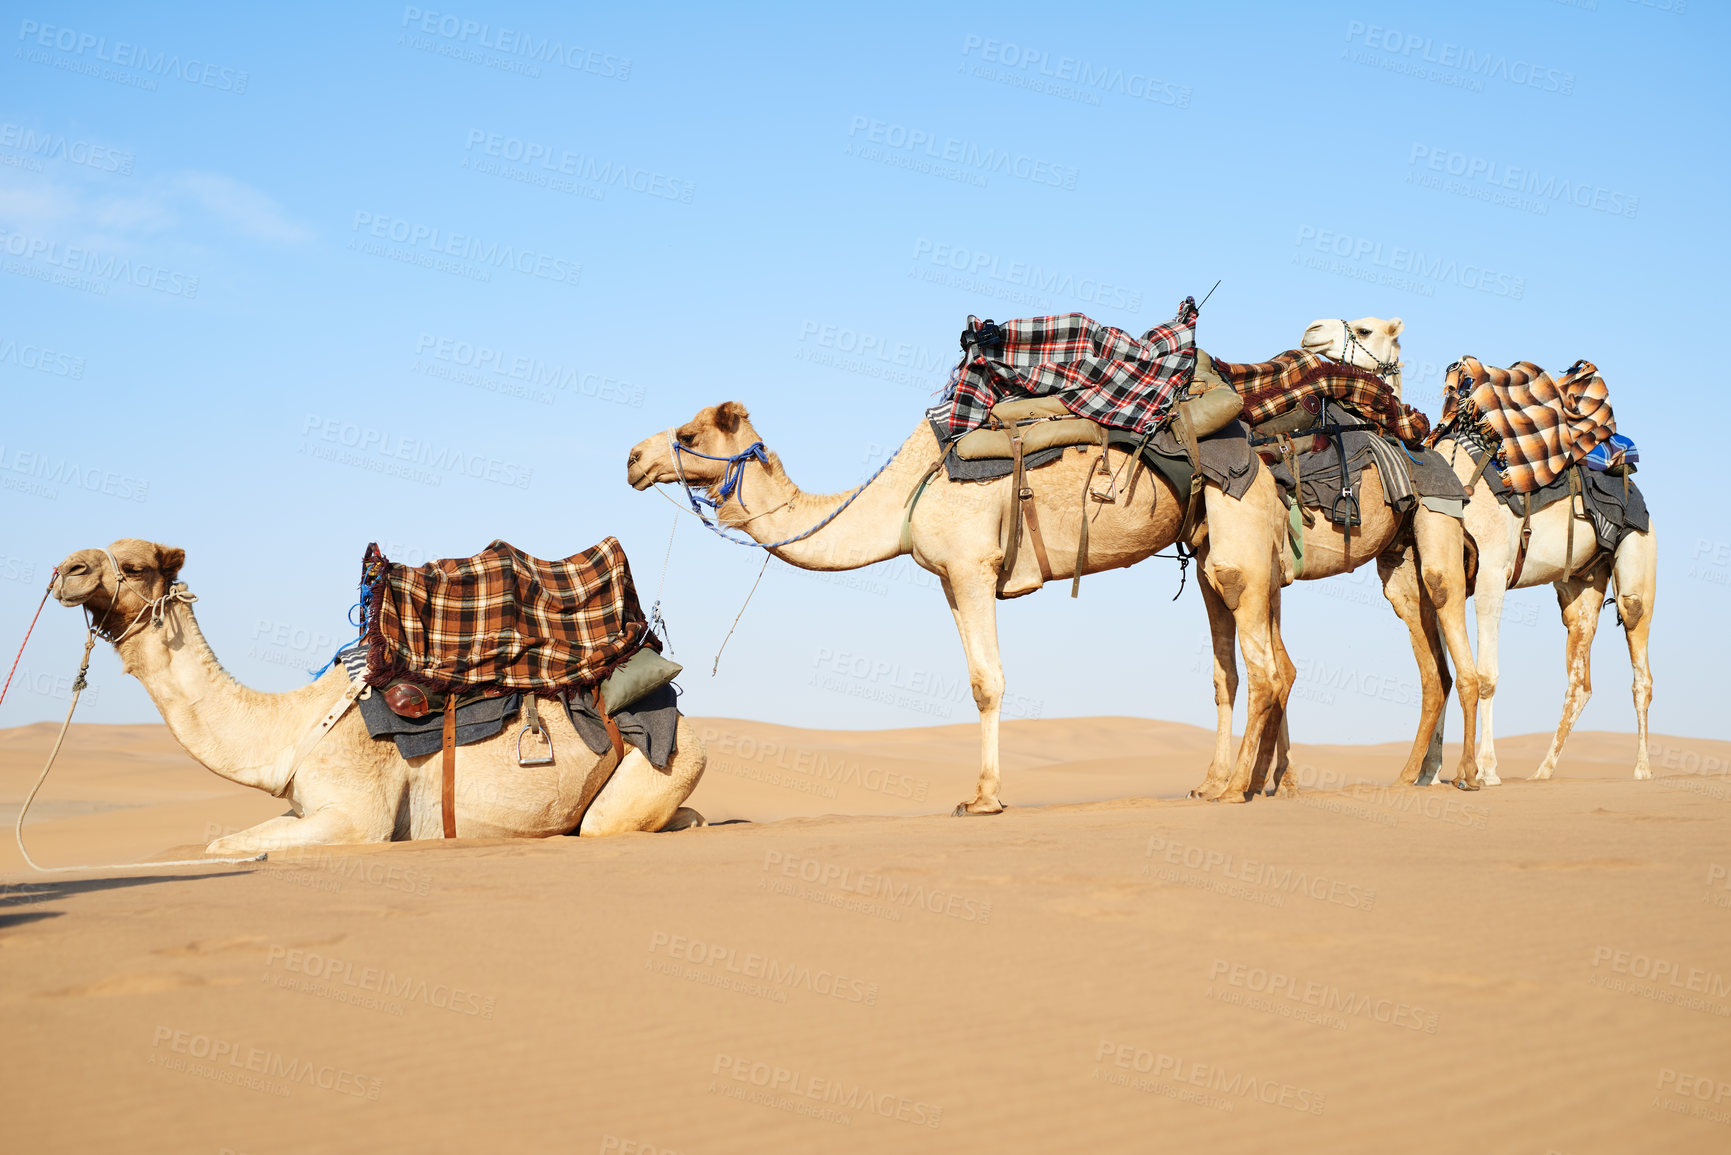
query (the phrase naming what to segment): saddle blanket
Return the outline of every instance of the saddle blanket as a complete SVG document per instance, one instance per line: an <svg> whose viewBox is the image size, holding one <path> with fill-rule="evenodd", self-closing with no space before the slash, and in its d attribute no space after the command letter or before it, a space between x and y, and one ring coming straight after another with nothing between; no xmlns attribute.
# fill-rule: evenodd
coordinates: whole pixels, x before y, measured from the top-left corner
<svg viewBox="0 0 1731 1155"><path fill-rule="evenodd" d="M1376 466L1387 506L1402 514L1421 502L1433 510L1460 518L1468 498L1463 484L1439 452L1428 447L1413 450L1367 431L1354 431L1340 434L1351 485L1343 485L1340 456L1331 438L1299 436L1293 440L1305 449L1296 456L1297 478L1284 462L1272 468L1275 478L1289 496L1295 491L1300 504L1326 513L1334 524L1360 524L1357 514L1363 469ZM1329 401L1321 416L1327 424L1349 424L1353 415ZM1351 501L1341 500L1343 488L1350 492Z"/></svg>
<svg viewBox="0 0 1731 1155"><path fill-rule="evenodd" d="M1391 436L1410 444L1420 444L1431 429L1426 415L1402 402L1388 383L1367 369L1330 360L1316 353L1296 349L1282 352L1266 363L1231 363L1210 358L1214 371L1234 387L1244 399L1243 421L1255 426L1297 408L1308 396L1315 395L1344 404L1364 422L1374 424Z"/></svg>
<svg viewBox="0 0 1731 1155"><path fill-rule="evenodd" d="M1241 498L1255 479L1259 458L1251 451L1245 426L1235 421L1199 441L1199 461L1203 477L1234 499ZM1193 473L1187 455L1170 428L1163 428L1143 445L1143 437L1120 430L1108 430L1108 445L1116 451L1132 452L1141 444L1143 462L1164 475L1181 495L1187 495ZM943 460L949 481L989 481L1009 476L1014 471L1012 462L1005 459L962 459L951 444ZM1100 454L1097 446L1051 447L1024 457L1024 467L1031 472L1058 460L1066 452L1087 454L1090 462ZM938 419L932 416L934 434L941 429ZM1115 458L1115 469L1123 459Z"/></svg>
<svg viewBox="0 0 1731 1155"><path fill-rule="evenodd" d="M927 413L943 443L983 425L996 402L1021 395L1056 395L1071 412L1107 427L1140 434L1153 428L1194 373L1197 308L1192 297L1184 299L1174 320L1148 330L1140 339L1076 313L1013 320L999 325L970 315L962 337L963 354L941 403Z"/></svg>
<svg viewBox="0 0 1731 1155"><path fill-rule="evenodd" d="M393 564L372 544L363 558L362 597L368 608L366 638L370 648L367 684L378 687L402 677L448 693L492 687L545 692L592 686L645 644L659 652L662 645L649 629L638 600L625 553L616 538L608 537L591 549L559 561L542 561L498 539L473 558L440 560L418 567Z"/></svg>
<svg viewBox="0 0 1731 1155"><path fill-rule="evenodd" d="M1542 489L1616 433L1615 419L1608 398L1608 387L1591 362L1578 361L1561 378L1553 379L1532 362L1521 361L1506 369L1488 368L1469 355L1449 367L1446 379L1444 405L1439 431L1459 423L1480 428L1496 449L1503 482L1517 493L1530 493Z"/></svg>
<svg viewBox="0 0 1731 1155"><path fill-rule="evenodd" d="M1649 514L1642 493L1630 478L1596 471L1578 465L1569 467L1579 475L1586 515L1592 522L1600 549L1613 553L1628 532L1648 532L1650 528ZM1495 469L1487 469L1484 478L1492 493L1517 516L1538 512L1570 497L1567 471L1542 488L1521 495L1513 491Z"/></svg>
<svg viewBox="0 0 1731 1155"><path fill-rule="evenodd" d="M630 704L613 716L624 742L641 750L655 767L664 770L676 750L677 691L669 684ZM436 713L413 720L391 711L381 693L369 692L357 702L370 738L393 740L404 760L435 755L442 746L442 714ZM500 697L482 699L457 707L455 723L457 745L464 746L492 739L521 713L522 692L513 692ZM590 751L600 756L611 750L611 741L603 721L586 693L567 694L561 706ZM337 655L353 681L363 679L367 666L368 646L360 641ZM543 747L534 745L537 754Z"/></svg>

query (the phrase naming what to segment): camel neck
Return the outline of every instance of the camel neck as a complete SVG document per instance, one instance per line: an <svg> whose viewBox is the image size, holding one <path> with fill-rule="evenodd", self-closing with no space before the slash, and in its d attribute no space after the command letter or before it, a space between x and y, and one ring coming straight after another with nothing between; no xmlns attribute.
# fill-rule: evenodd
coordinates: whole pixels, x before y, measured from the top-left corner
<svg viewBox="0 0 1731 1155"><path fill-rule="evenodd" d="M899 449L891 464L854 496L852 490L838 494L814 495L803 492L788 476L777 455L771 453L769 466L754 462L748 467L741 490L717 510L722 521L736 526L760 543L778 542L805 532L834 514L834 518L809 537L770 549L777 558L802 569L829 571L855 569L899 555L901 524L910 490L938 456L939 446L928 424L924 420Z"/></svg>
<svg viewBox="0 0 1731 1155"><path fill-rule="evenodd" d="M241 685L223 669L200 630L190 606L178 602L169 609L160 628L146 624L116 647L125 672L137 677L161 713L172 735L200 764L220 776L240 784L275 793L283 787L274 762L279 751L295 744L318 718L336 690L316 688L334 675L286 694L266 694Z"/></svg>

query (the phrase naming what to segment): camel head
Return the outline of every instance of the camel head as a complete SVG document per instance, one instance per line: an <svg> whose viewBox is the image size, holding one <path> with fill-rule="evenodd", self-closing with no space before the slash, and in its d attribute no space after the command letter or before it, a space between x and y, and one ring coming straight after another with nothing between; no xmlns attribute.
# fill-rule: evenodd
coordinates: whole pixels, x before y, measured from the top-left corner
<svg viewBox="0 0 1731 1155"><path fill-rule="evenodd" d="M108 549L92 548L75 551L60 563L50 591L63 606L87 606L100 631L112 638L125 631L149 603L160 598L173 587L186 557L183 550L139 539L117 539Z"/></svg>
<svg viewBox="0 0 1731 1155"><path fill-rule="evenodd" d="M720 486L729 467L728 458L741 454L760 441L745 407L738 402L731 401L703 409L685 424L648 437L632 448L627 460L627 480L634 489L645 490L655 484L685 482L693 486ZM675 461L675 442L681 451Z"/></svg>
<svg viewBox="0 0 1731 1155"><path fill-rule="evenodd" d="M1313 322L1306 330L1302 340L1303 349L1335 360L1365 368L1387 379L1398 372L1400 365L1400 349L1399 336L1405 325L1399 317L1389 320L1367 316L1356 320L1322 319Z"/></svg>

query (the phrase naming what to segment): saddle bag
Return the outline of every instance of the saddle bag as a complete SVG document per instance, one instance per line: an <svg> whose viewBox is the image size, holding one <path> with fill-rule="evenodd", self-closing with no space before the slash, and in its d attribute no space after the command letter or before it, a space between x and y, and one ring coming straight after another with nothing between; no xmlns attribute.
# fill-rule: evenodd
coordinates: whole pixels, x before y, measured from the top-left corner
<svg viewBox="0 0 1731 1155"><path fill-rule="evenodd" d="M383 692L384 701L394 714L404 718L417 719L444 711L448 695L409 680L400 679L387 684ZM458 697L457 706L462 707L476 701L504 696L506 690L499 686L488 686L477 692Z"/></svg>
<svg viewBox="0 0 1731 1155"><path fill-rule="evenodd" d="M1021 437L1024 457L1048 448L1078 445L1099 445L1105 443L1105 430L1092 420L1074 416L1056 397L1044 396L1001 401L991 409L991 425L971 431L956 442L955 452L962 460L1007 459L1013 457L1011 429Z"/></svg>

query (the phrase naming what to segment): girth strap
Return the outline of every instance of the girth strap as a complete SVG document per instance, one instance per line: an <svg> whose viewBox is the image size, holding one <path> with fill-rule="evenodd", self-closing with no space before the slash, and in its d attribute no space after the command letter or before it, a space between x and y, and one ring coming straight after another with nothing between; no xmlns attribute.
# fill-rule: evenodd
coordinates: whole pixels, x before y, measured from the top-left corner
<svg viewBox="0 0 1731 1155"><path fill-rule="evenodd" d="M451 693L447 697L442 726L442 784L441 797L443 836L448 839L456 837L454 783L455 763L457 694Z"/></svg>
<svg viewBox="0 0 1731 1155"><path fill-rule="evenodd" d="M593 692L593 702L595 710L599 715L608 734L615 760L615 771L622 762L624 754L624 745L621 733L613 717L606 710L598 686Z"/></svg>
<svg viewBox="0 0 1731 1155"><path fill-rule="evenodd" d="M1508 584L1510 589L1517 588L1529 547L1531 533L1531 513L1532 495L1525 496L1523 516L1515 561Z"/></svg>

